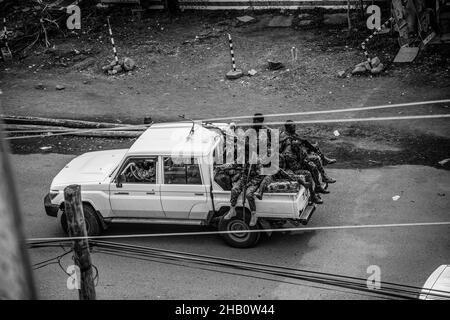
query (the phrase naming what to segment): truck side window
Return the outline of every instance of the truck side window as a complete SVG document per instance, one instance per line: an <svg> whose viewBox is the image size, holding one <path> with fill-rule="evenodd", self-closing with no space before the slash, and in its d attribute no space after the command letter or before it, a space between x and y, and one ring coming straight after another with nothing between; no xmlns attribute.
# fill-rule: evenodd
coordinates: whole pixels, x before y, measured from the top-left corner
<svg viewBox="0 0 450 320"><path fill-rule="evenodd" d="M124 174L126 179L124 183L140 183L155 184L156 182L157 162L157 158L129 158L126 163L122 170L121 174Z"/></svg>
<svg viewBox="0 0 450 320"><path fill-rule="evenodd" d="M202 181L198 162L194 158L188 159L173 159L170 157L164 157L164 184L180 184L201 185Z"/></svg>

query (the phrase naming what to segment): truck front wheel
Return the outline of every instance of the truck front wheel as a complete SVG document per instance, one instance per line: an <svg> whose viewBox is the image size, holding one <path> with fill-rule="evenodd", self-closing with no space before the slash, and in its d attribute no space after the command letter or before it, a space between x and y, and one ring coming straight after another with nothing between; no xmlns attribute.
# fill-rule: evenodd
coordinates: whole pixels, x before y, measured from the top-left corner
<svg viewBox="0 0 450 320"><path fill-rule="evenodd" d="M96 236L101 234L102 229L97 219L96 214L93 208L89 205L83 204L83 210L85 221L86 228L88 237L89 236ZM65 233L68 234L68 232L67 217L65 213L62 213L61 220L61 225Z"/></svg>
<svg viewBox="0 0 450 320"><path fill-rule="evenodd" d="M240 248L247 248L255 246L259 242L260 236L260 232L244 232L248 230L258 230L258 226L250 227L247 222L237 216L230 219L226 220L222 217L219 223L219 231L233 231L233 233L222 233L221 235L226 243L233 247ZM242 230L243 232L238 232Z"/></svg>

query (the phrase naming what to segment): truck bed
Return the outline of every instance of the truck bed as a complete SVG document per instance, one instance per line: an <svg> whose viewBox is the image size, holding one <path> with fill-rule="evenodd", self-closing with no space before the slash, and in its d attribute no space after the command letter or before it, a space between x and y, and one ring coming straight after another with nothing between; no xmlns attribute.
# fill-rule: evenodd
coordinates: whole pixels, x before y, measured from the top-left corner
<svg viewBox="0 0 450 320"><path fill-rule="evenodd" d="M297 193L264 193L263 199L261 200L256 199L257 216L261 218L276 218L300 220L300 216L305 210L308 205L309 199L309 191L302 186L301 186ZM215 207L218 208L229 205L231 191L213 190ZM242 205L243 196L241 194L237 206ZM248 209L248 204L246 200L246 206Z"/></svg>

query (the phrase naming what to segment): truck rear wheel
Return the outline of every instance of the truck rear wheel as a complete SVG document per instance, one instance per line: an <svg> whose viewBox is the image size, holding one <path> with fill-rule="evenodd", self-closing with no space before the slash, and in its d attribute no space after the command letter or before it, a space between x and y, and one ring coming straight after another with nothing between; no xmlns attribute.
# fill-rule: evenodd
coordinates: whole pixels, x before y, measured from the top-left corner
<svg viewBox="0 0 450 320"><path fill-rule="evenodd" d="M83 210L85 221L86 228L88 237L89 236L96 236L101 234L102 229L97 219L96 214L93 208L89 205L83 204ZM68 233L67 217L65 213L62 213L61 220L61 225L63 230L67 235Z"/></svg>
<svg viewBox="0 0 450 320"><path fill-rule="evenodd" d="M239 217L235 216L233 218L226 220L222 217L219 223L219 231L245 231L241 232L226 233L220 234L226 243L233 247L240 248L247 248L255 246L259 241L261 236L260 232L244 232L247 230L258 230L258 223L255 227L250 227L248 223Z"/></svg>

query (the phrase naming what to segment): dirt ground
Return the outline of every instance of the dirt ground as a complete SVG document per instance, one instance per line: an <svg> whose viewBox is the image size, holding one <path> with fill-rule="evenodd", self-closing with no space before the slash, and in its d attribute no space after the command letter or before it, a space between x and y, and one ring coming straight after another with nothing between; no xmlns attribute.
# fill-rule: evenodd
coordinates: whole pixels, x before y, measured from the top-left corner
<svg viewBox="0 0 450 320"><path fill-rule="evenodd" d="M266 25L274 13L251 14L258 19L256 23L245 25L236 24L237 13L186 13L173 19L151 12L142 22L132 21L131 15L113 14L111 20L120 57L130 57L136 61L138 67L135 71L115 76L105 75L100 69L113 59L104 16L97 16L84 20L80 32L54 39L55 49L36 48L21 60L8 65L0 65L0 87L3 91L3 114L96 120L129 123L142 123L142 118L151 116L154 121L179 120L178 115L183 114L194 119L228 116L251 115L256 112L267 114L345 108L450 98L450 46L439 45L426 48L412 64L395 64L391 62L398 49L395 36L390 34L377 37L369 48L370 55L378 56L387 67L379 76L351 76L350 72L356 64L365 60L360 44L368 32L363 29L349 36L342 26L315 25L308 28L270 28ZM421 164L437 166L437 161L448 158L450 127L446 118L433 120L395 121L350 124L346 123L301 126L303 133L314 140L318 140L327 152L340 159L341 166L360 166L365 167L396 164ZM114 140L66 137L38 139L32 145L29 140L13 143L12 150L18 153L41 152L39 147L51 145L51 152L71 154L106 148L129 146L133 140ZM321 116L295 117L296 120L450 113L450 104L435 105ZM235 81L226 80L225 75L231 68L226 33L232 34L238 67L244 70L255 69L258 73L252 77L246 76ZM283 70L272 71L267 69L268 59L282 62L286 66ZM294 45L298 51L298 60L292 61L291 49ZM65 85L65 90L54 90L57 84ZM346 77L338 77L338 71L346 71ZM332 133L337 129L341 134L337 139ZM35 89L40 83L45 89Z"/></svg>

